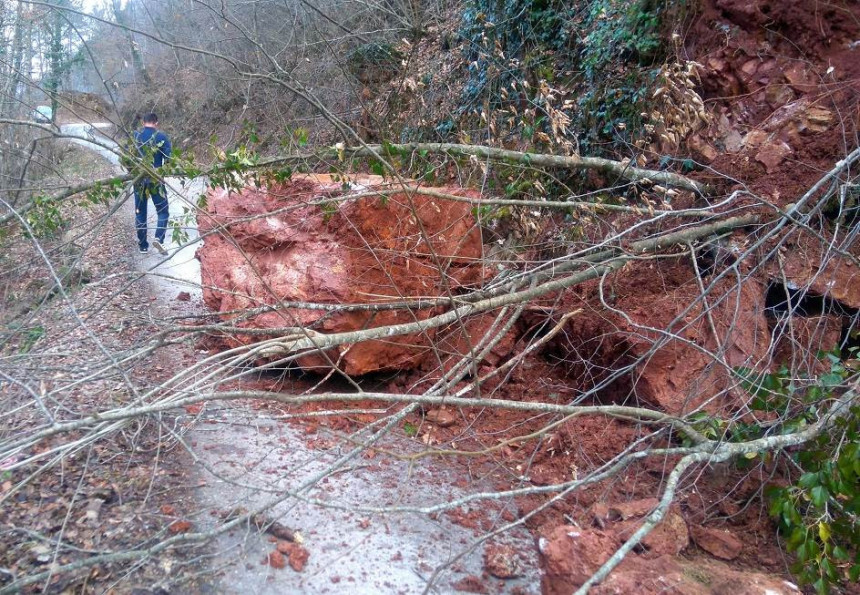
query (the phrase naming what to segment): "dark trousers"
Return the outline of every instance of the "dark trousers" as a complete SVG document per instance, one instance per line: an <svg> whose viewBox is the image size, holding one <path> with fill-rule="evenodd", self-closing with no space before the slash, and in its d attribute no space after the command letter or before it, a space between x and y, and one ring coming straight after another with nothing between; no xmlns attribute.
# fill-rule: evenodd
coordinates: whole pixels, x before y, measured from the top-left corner
<svg viewBox="0 0 860 595"><path fill-rule="evenodd" d="M140 180L134 187L136 232L140 248L148 248L147 233L147 211L148 199L151 198L155 207L157 215L157 226L154 234L156 239L163 244L165 242L166 230L169 215L168 202L165 196L165 189L160 183L149 180Z"/></svg>

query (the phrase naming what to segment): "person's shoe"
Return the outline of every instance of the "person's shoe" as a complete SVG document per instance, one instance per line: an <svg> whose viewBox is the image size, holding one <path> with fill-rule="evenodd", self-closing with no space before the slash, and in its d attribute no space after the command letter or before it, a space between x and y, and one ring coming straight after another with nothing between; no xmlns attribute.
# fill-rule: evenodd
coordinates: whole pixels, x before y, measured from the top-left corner
<svg viewBox="0 0 860 595"><path fill-rule="evenodd" d="M164 247L159 240L156 239L151 242L151 245L162 255L166 255L169 253L168 252Z"/></svg>
<svg viewBox="0 0 860 595"><path fill-rule="evenodd" d="M145 254L149 252L149 248L147 247L139 247L139 251L141 254Z"/></svg>

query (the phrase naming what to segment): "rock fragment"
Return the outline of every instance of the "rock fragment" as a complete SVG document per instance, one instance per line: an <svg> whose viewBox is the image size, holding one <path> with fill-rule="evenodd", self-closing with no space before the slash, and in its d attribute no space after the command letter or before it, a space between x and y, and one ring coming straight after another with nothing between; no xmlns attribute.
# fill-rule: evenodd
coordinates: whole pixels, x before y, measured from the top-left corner
<svg viewBox="0 0 860 595"><path fill-rule="evenodd" d="M720 559L728 561L733 560L739 556L743 549L743 545L741 541L731 533L727 531L709 527L697 526L699 527L693 527L691 532L694 543L703 550Z"/></svg>
<svg viewBox="0 0 860 595"><path fill-rule="evenodd" d="M519 559L516 551L513 547L505 545L491 544L485 549L484 556L484 568L493 576L502 579L511 579L522 575L523 573Z"/></svg>

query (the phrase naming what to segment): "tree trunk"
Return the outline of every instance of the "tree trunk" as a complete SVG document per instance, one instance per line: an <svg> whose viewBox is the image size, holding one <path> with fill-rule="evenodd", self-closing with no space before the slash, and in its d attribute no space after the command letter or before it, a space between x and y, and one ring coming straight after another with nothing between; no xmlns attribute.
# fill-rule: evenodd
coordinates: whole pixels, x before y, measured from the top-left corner
<svg viewBox="0 0 860 595"><path fill-rule="evenodd" d="M11 49L8 69L2 81L2 92L0 92L0 117L8 117L13 115L17 101L21 78L21 70L24 52L23 3L19 0L16 8L13 35L10 45Z"/></svg>
<svg viewBox="0 0 860 595"><path fill-rule="evenodd" d="M135 74L141 78L147 87L152 85L152 79L147 69L141 53L132 33L128 28L127 11L132 8L131 4L124 10L121 6L119 0L113 0L113 10L116 21L122 29L127 40L130 53Z"/></svg>

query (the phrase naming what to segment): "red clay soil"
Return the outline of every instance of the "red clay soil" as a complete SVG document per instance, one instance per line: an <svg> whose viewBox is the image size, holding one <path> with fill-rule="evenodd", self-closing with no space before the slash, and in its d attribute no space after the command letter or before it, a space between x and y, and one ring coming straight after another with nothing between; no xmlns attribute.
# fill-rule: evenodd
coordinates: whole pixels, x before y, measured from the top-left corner
<svg viewBox="0 0 860 595"><path fill-rule="evenodd" d="M687 55L705 68L700 71L706 104L715 116L714 126L702 134L715 150L716 159L706 159L716 171L744 181L751 191L782 204L796 201L820 176L857 145L857 133L860 120L860 52L856 43L860 36L860 4L848 1L821 3L798 0L711 0L701 3L702 11L685 37Z"/></svg>

